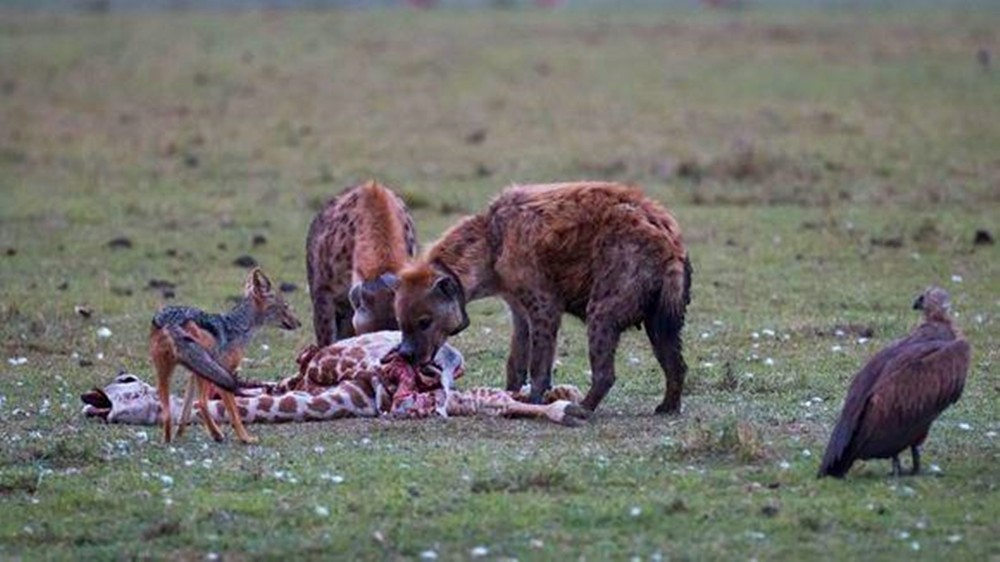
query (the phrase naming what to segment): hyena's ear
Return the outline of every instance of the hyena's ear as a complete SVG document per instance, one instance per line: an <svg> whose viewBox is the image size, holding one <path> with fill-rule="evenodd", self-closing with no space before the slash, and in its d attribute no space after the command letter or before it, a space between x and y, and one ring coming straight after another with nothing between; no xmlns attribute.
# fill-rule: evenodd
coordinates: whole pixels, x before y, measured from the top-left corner
<svg viewBox="0 0 1000 562"><path fill-rule="evenodd" d="M354 310L360 310L363 305L363 283L356 283L351 288L348 295L350 304Z"/></svg>
<svg viewBox="0 0 1000 562"><path fill-rule="evenodd" d="M457 280L450 276L445 275L438 278L435 282L432 290L445 298L461 300L464 307L464 292Z"/></svg>
<svg viewBox="0 0 1000 562"><path fill-rule="evenodd" d="M469 319L466 310L466 304L464 291L459 282L453 277L449 275L445 275L436 280L433 287L432 292L450 301L454 305L455 309L453 326L448 335L453 336L465 330L469 324Z"/></svg>
<svg viewBox="0 0 1000 562"><path fill-rule="evenodd" d="M379 278L379 281L385 285L388 288L393 291L397 289L400 283L400 280L398 276L392 273L387 273L382 274Z"/></svg>
<svg viewBox="0 0 1000 562"><path fill-rule="evenodd" d="M273 293L272 283L259 267L255 267L248 275L245 284L245 295L250 296L254 295L263 296Z"/></svg>

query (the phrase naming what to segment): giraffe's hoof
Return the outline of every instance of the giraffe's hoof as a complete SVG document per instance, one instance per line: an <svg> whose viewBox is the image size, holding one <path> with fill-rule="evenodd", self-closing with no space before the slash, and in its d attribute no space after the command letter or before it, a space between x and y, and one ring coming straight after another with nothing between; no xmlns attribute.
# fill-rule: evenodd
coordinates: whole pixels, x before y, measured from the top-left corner
<svg viewBox="0 0 1000 562"><path fill-rule="evenodd" d="M241 439L241 442L247 445L250 445L259 443L259 438L254 436L252 436L248 435Z"/></svg>

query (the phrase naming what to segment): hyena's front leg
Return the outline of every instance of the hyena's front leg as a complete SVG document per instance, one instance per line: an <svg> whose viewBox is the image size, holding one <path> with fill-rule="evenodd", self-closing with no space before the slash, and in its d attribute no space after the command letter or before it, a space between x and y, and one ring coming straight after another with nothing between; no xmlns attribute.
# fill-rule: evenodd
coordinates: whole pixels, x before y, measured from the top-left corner
<svg viewBox="0 0 1000 562"><path fill-rule="evenodd" d="M552 370L555 353L556 340L561 321L562 308L555 302L543 295L531 294L522 297L521 302L527 312L530 332L530 360L531 390L530 401L534 404L541 404L545 393L552 385Z"/></svg>
<svg viewBox="0 0 1000 562"><path fill-rule="evenodd" d="M314 329L317 346L324 347L331 344L338 340L337 309L334 293L327 287L318 283L310 283L310 294L313 306L313 313Z"/></svg>
<svg viewBox="0 0 1000 562"><path fill-rule="evenodd" d="M510 348L506 366L506 390L516 392L520 390L526 382L531 354L530 326L519 304L513 301L507 303L511 313L512 329Z"/></svg>

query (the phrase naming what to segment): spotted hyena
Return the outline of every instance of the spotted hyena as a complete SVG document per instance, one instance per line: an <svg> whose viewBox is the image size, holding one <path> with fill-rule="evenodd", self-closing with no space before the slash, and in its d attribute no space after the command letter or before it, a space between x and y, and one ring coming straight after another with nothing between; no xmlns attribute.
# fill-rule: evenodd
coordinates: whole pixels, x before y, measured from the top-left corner
<svg viewBox="0 0 1000 562"><path fill-rule="evenodd" d="M518 186L506 190L483 213L462 219L420 257L401 272L394 306L404 336L398 351L416 365L428 361L449 336L461 331L468 325L465 302L497 294L509 305L513 323L511 348L507 363L507 389L519 389L530 372L533 401L538 401L550 386L557 331L564 311L586 321L593 384L582 404L593 411L615 382L614 357L621 331L642 324L666 377L666 391L657 413L678 413L686 367L682 354L681 332L690 295L691 266L678 223L665 208L643 195L638 188L612 183L589 182Z"/></svg>
<svg viewBox="0 0 1000 562"><path fill-rule="evenodd" d="M403 201L390 190L373 180L362 185L347 189L329 203L313 220L307 237L306 254L307 273L313 307L313 318L316 341L319 346L326 346L340 339L380 330L392 330L398 327L393 309L394 289L398 280L396 274L416 251L416 238L412 218Z"/></svg>

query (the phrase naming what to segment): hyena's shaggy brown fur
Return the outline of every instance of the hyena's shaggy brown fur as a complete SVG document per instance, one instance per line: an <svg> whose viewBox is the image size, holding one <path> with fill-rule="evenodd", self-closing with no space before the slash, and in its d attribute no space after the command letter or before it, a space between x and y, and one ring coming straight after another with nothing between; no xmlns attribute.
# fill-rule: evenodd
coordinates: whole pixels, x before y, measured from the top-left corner
<svg viewBox="0 0 1000 562"><path fill-rule="evenodd" d="M656 412L671 413L679 411L686 365L682 356L681 331L690 297L691 268L678 223L665 208L644 196L638 188L611 183L590 182L511 187L499 196L484 213L466 218L449 230L425 254L402 271L396 295L396 314L404 336L399 352L417 364L428 361L448 336L463 330L468 323L465 302L497 294L509 305L514 326L507 366L507 389L516 390L531 375L532 399L537 401L550 386L556 339L562 313L567 312L586 321L593 383L582 405L595 410L615 382L614 357L621 331L642 323L666 378L665 396Z"/></svg>
<svg viewBox="0 0 1000 562"><path fill-rule="evenodd" d="M373 331L397 329L393 304L396 275L410 257L416 254L416 237L412 218L403 201L390 190L373 180L362 185L347 189L328 203L311 223L306 244L307 273L313 307L313 319L317 345L326 346L338 340Z"/></svg>

